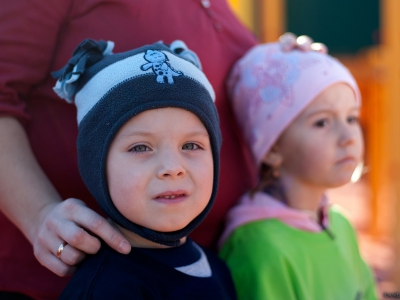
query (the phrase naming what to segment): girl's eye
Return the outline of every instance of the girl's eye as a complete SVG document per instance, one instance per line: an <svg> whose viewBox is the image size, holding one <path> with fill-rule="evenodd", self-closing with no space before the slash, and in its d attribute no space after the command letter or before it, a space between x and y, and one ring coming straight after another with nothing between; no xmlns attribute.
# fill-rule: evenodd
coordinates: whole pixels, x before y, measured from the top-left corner
<svg viewBox="0 0 400 300"><path fill-rule="evenodd" d="M349 124L359 123L359 117L357 116L349 116L347 120Z"/></svg>
<svg viewBox="0 0 400 300"><path fill-rule="evenodd" d="M133 152L142 152L149 151L150 149L150 148L144 145L138 145L133 147L132 147L130 151Z"/></svg>
<svg viewBox="0 0 400 300"><path fill-rule="evenodd" d="M314 126L322 128L322 127L326 127L328 124L328 120L326 119L322 119L317 121L314 123Z"/></svg>
<svg viewBox="0 0 400 300"><path fill-rule="evenodd" d="M185 150L195 150L200 148L197 144L193 143L187 143L183 145L182 149Z"/></svg>

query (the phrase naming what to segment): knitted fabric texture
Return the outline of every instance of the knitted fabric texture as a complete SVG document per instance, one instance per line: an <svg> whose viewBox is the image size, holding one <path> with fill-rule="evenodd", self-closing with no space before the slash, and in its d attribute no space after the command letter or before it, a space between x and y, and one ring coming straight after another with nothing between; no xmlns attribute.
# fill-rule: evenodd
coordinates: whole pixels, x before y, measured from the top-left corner
<svg viewBox="0 0 400 300"><path fill-rule="evenodd" d="M249 143L257 168L265 155L283 132L300 113L326 88L337 83L345 83L352 87L359 105L361 101L359 89L355 80L349 71L336 59L328 55L313 51L304 52L300 50L283 51L278 43L269 43L256 46L249 50L235 65L228 79L228 86L235 114L245 139Z"/></svg>
<svg viewBox="0 0 400 300"><path fill-rule="evenodd" d="M219 155L221 143L218 114L214 103L215 97L214 90L202 71L197 55L188 49L183 42L177 41L168 46L160 42L119 54L112 54L113 42L85 40L75 50L71 59L63 69L53 74L58 80L54 89L59 96L76 104L79 128L77 146L79 171L87 187L107 215L119 225L151 241L168 246L179 245L180 239L188 235L204 219L211 208L216 197L219 173ZM139 225L127 219L118 211L113 203L108 190L106 176L106 159L110 145L120 128L133 117L147 110L170 107L185 109L196 115L204 125L210 137L214 167L214 177L212 195L206 208L183 229L172 232L158 232Z"/></svg>

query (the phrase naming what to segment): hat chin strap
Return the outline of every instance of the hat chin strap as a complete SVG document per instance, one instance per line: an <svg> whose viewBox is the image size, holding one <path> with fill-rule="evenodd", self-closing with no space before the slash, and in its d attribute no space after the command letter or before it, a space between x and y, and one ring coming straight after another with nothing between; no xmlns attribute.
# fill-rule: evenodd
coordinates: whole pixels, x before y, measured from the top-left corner
<svg viewBox="0 0 400 300"><path fill-rule="evenodd" d="M200 214L186 226L179 230L171 232L162 232L150 229L137 224L131 221L124 217L123 216L124 222L119 221L114 218L111 219L121 226L133 232L146 239L155 243L163 245L173 247L181 245L181 239L189 235L203 220L206 216L211 207L211 199L209 203Z"/></svg>

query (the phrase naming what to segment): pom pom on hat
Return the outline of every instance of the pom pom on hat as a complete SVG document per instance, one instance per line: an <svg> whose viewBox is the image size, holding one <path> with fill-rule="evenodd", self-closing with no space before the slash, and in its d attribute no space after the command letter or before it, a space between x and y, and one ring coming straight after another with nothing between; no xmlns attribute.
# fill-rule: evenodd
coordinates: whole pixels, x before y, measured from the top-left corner
<svg viewBox="0 0 400 300"><path fill-rule="evenodd" d="M94 41L89 39L84 41L74 50L73 55L65 67L58 71L51 74L58 79L56 85L53 89L59 97L66 100L67 102L72 103L72 99L75 95L77 86L77 81L82 73L83 74L87 66L91 66L101 60L103 56L112 54L112 51L114 47L114 43L111 41L106 42L104 41Z"/></svg>

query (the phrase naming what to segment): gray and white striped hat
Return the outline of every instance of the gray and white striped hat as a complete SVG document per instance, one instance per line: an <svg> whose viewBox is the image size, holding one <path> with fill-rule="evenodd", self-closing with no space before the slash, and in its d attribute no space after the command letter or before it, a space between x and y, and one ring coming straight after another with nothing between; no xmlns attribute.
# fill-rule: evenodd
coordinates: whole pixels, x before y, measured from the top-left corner
<svg viewBox="0 0 400 300"><path fill-rule="evenodd" d="M77 143L79 171L86 185L101 207L113 221L145 238L154 242L170 246L178 245L181 238L188 235L203 220L210 210L216 197L219 173L219 156L221 144L221 136L217 111L214 103L215 95L213 88L202 71L199 59L195 53L188 49L182 41L175 41L170 46L159 42L126 52L116 54L112 54L113 42L85 40L75 49L73 56L64 68L52 75L58 79L54 91L62 98L76 105L79 129ZM159 232L141 226L127 219L116 209L109 195L105 171L106 159L110 144L121 127L134 116L151 109L163 108L172 107L185 109L195 114L202 122L209 133L214 163L214 179L212 196L205 210L183 229L172 232Z"/></svg>

